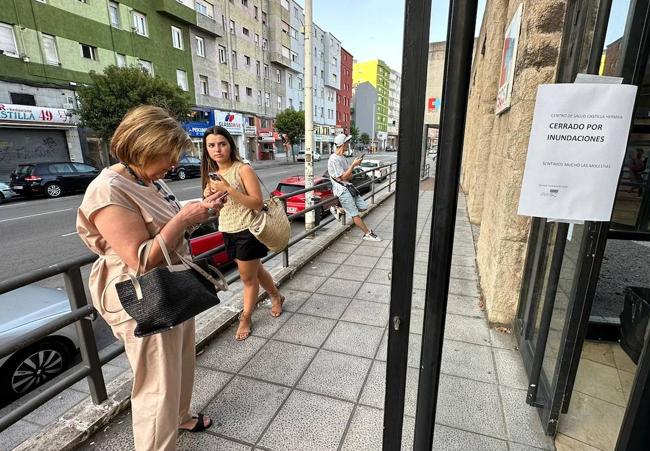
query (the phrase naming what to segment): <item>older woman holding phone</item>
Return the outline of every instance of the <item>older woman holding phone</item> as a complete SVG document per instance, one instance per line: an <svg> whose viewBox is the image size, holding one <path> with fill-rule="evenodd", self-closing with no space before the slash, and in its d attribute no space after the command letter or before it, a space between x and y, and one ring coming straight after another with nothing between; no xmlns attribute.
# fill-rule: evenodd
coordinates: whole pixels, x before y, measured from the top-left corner
<svg viewBox="0 0 650 451"><path fill-rule="evenodd" d="M135 446L136 451L172 451L176 449L178 430L201 431L211 426L211 419L201 414L191 415L190 409L195 367L195 325L192 319L164 332L140 338L134 336L135 322L122 308L113 284L125 279L119 276L141 274L166 262L156 237L161 236L167 248L189 256L186 239L189 230L216 215L224 204L216 195L207 197L202 201L181 206L162 180L167 171L176 164L183 152L192 147L192 142L178 122L163 109L151 106L141 106L128 111L112 137L110 149L119 163L103 170L87 189L77 216L77 228L80 237L90 250L99 256L92 268L89 285L94 306L109 325L117 338L124 342L126 354L134 374L131 400Z"/></svg>

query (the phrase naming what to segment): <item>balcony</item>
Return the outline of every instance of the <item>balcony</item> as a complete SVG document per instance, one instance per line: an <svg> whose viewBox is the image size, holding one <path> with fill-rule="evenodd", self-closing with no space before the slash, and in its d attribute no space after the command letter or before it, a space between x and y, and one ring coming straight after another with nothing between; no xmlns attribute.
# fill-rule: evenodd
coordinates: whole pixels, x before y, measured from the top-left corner
<svg viewBox="0 0 650 451"><path fill-rule="evenodd" d="M195 25L197 13L192 9L182 4L175 0L153 0L154 8L160 13L181 21L187 24Z"/></svg>
<svg viewBox="0 0 650 451"><path fill-rule="evenodd" d="M196 27L203 31L208 33L216 37L221 37L225 36L225 30L222 23L214 19L199 13L196 13Z"/></svg>
<svg viewBox="0 0 650 451"><path fill-rule="evenodd" d="M285 67L291 69L292 69L292 64L290 58L284 56L279 52L275 51L271 51L271 62Z"/></svg>

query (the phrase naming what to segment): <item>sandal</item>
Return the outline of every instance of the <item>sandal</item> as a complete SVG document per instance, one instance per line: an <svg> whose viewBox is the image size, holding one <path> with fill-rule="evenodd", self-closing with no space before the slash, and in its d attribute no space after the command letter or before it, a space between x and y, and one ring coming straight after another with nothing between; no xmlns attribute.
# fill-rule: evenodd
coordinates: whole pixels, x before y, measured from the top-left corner
<svg viewBox="0 0 650 451"><path fill-rule="evenodd" d="M282 307L285 301L285 297L281 295L280 296L280 300L279 304L280 310L279 312L275 311L274 312L274 308L278 306L278 304L273 304L273 300L272 303L271 312L271 316L275 318L281 316L282 312Z"/></svg>
<svg viewBox="0 0 650 451"><path fill-rule="evenodd" d="M200 413L194 416L192 416L192 419L197 419L197 422L193 428L189 429L183 428L179 428L182 430L194 433L196 432L200 432L209 428L213 425L213 422L211 418L208 418L209 422L207 426L205 425L204 418L205 418L203 414Z"/></svg>
<svg viewBox="0 0 650 451"><path fill-rule="evenodd" d="M239 327L236 333L235 337L236 341L243 341L250 337L252 333L252 314L245 315L243 311L239 317L240 326ZM241 324L241 323L244 318L248 318L251 323L251 324L247 330L240 332Z"/></svg>

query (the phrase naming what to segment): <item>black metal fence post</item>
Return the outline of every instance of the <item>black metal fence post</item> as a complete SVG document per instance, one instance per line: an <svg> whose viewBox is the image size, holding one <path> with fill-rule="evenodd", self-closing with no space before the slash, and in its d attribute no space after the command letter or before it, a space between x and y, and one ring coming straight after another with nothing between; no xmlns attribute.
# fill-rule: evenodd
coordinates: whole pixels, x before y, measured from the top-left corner
<svg viewBox="0 0 650 451"><path fill-rule="evenodd" d="M418 196L424 120L422 106L425 102L429 41L428 43L431 11L431 0L405 0L405 11L400 115L399 128L399 151L397 157L397 179L394 219L394 244L393 249L390 315L388 339L383 441L383 451L401 451L410 321L415 253Z"/></svg>
<svg viewBox="0 0 650 451"><path fill-rule="evenodd" d="M456 1L451 0L447 35L445 73L444 78L437 167L435 183L427 280L419 382L416 416L414 451L432 450L439 383L448 292L452 257L465 124L471 73L472 56L478 0Z"/></svg>
<svg viewBox="0 0 650 451"><path fill-rule="evenodd" d="M389 179L388 188L388 192L391 192L392 184L392 178L393 168L393 164L391 164L389 168Z"/></svg>
<svg viewBox="0 0 650 451"><path fill-rule="evenodd" d="M80 351L82 358L83 365L87 367L90 371L87 379L89 386L89 390L94 403L99 404L107 399L107 393L102 371L102 365L99 359L98 351L92 326L92 321L89 317L78 320L75 325L80 344ZM78 266L70 269L63 273L66 289L72 310L74 310L88 305L80 269Z"/></svg>
<svg viewBox="0 0 650 451"><path fill-rule="evenodd" d="M372 190L371 199L371 204L375 204L375 186L378 179L376 177L374 173L373 174L373 181L371 185Z"/></svg>

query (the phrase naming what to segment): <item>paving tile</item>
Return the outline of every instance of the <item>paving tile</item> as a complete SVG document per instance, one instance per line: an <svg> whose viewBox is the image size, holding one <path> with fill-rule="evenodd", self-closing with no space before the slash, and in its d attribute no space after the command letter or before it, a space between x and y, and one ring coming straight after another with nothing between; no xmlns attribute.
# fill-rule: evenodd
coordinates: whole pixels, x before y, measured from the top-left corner
<svg viewBox="0 0 650 451"><path fill-rule="evenodd" d="M424 310L420 308L412 308L411 313L410 321L410 325L409 332L415 334L422 335L423 331Z"/></svg>
<svg viewBox="0 0 650 451"><path fill-rule="evenodd" d="M597 448L591 446L585 443L579 441L560 433L556 436L555 440L555 444L557 451L602 451ZM524 451L527 449L520 445L511 446L511 450ZM519 448L516 446L520 446Z"/></svg>
<svg viewBox="0 0 650 451"><path fill-rule="evenodd" d="M475 251L473 247L459 246L454 246L453 251L453 255L470 257L474 257L475 255Z"/></svg>
<svg viewBox="0 0 650 451"><path fill-rule="evenodd" d="M510 449L510 451L543 451L541 448L533 447L527 445L523 445L518 443L512 442L508 442L508 445ZM579 451L580 449L581 448L575 449L573 448L569 451ZM557 451L564 451L560 447L556 447ZM599 451L601 450L597 450L595 451Z"/></svg>
<svg viewBox="0 0 650 451"><path fill-rule="evenodd" d="M381 341L379 349L375 358L376 359L382 361L386 361L387 359L387 351L388 335L388 331L385 331Z"/></svg>
<svg viewBox="0 0 650 451"><path fill-rule="evenodd" d="M320 286L329 279L326 277L318 276L307 274L302 273L298 272L294 277L281 286L285 288L292 290L300 291L313 292L317 290Z"/></svg>
<svg viewBox="0 0 650 451"><path fill-rule="evenodd" d="M191 408L191 412L201 412L207 405L226 385L232 378L232 374L217 371L199 366L197 366L195 372L194 384L193 388Z"/></svg>
<svg viewBox="0 0 650 451"><path fill-rule="evenodd" d="M443 345L442 366L442 372L451 375L463 377L489 383L497 383L496 373L492 355L492 348L469 343L450 340L445 340Z"/></svg>
<svg viewBox="0 0 650 451"><path fill-rule="evenodd" d="M481 318L476 318L451 314L447 314L446 318L445 333L445 338L472 343L486 345L490 345L490 340L489 329L485 319Z"/></svg>
<svg viewBox="0 0 650 451"><path fill-rule="evenodd" d="M315 347L320 347L329 335L336 322L335 320L300 314L293 315L277 333L274 337L275 339L292 343Z"/></svg>
<svg viewBox="0 0 650 451"><path fill-rule="evenodd" d="M341 279L353 280L363 282L368 276L372 270L372 268L358 267L347 265L342 265L333 273L332 277L336 278Z"/></svg>
<svg viewBox="0 0 650 451"><path fill-rule="evenodd" d="M384 407L385 386L386 370L387 366L386 362L378 361L374 361L366 382L363 388L359 402L362 404L383 409Z"/></svg>
<svg viewBox="0 0 650 451"><path fill-rule="evenodd" d="M210 431L227 437L252 443L256 442L283 402L290 393L290 389L276 385L236 376L207 407L205 413L212 418L214 423Z"/></svg>
<svg viewBox="0 0 650 451"><path fill-rule="evenodd" d="M462 280L464 279L450 278L449 293L471 297L478 298L480 295L478 290L477 283L474 281Z"/></svg>
<svg viewBox="0 0 650 451"><path fill-rule="evenodd" d="M354 413L341 449L343 451L376 450L382 449L383 439L383 410L376 409L364 406L358 406Z"/></svg>
<svg viewBox="0 0 650 451"><path fill-rule="evenodd" d="M324 262L340 264L344 262L349 256L349 253L336 252L332 250L328 250L319 255L318 258L314 261L319 262Z"/></svg>
<svg viewBox="0 0 650 451"><path fill-rule="evenodd" d="M420 364L421 354L421 347L422 337L423 336L411 333L409 334L408 353L408 367L419 368Z"/></svg>
<svg viewBox="0 0 650 451"><path fill-rule="evenodd" d="M374 246L359 246L354 252L355 255L363 256L380 257L384 254L386 248Z"/></svg>
<svg viewBox="0 0 650 451"><path fill-rule="evenodd" d="M585 394L590 395L617 405L623 407L627 406L627 397L624 395L618 371L616 368L586 359L581 359L579 365L575 383L574 389Z"/></svg>
<svg viewBox="0 0 650 451"><path fill-rule="evenodd" d="M316 293L300 308L299 313L334 319L339 319L350 303L352 299L318 293Z"/></svg>
<svg viewBox="0 0 650 451"><path fill-rule="evenodd" d="M293 314L283 308L282 314L278 317L271 317L270 310L271 305L270 300L266 300L262 307L259 306L254 312L252 318L253 324L252 335L265 338L269 338L274 335Z"/></svg>
<svg viewBox="0 0 650 451"><path fill-rule="evenodd" d="M359 281L348 280L342 279L330 278L320 286L316 292L335 296L346 297L353 298L363 283Z"/></svg>
<svg viewBox="0 0 650 451"><path fill-rule="evenodd" d="M610 366L616 367L613 347L620 345L607 342L600 342L592 340L585 340L582 347L581 359L587 359Z"/></svg>
<svg viewBox="0 0 650 451"><path fill-rule="evenodd" d="M386 327L389 316L389 305L374 302L355 299L349 305L343 314L340 320L380 327Z"/></svg>
<svg viewBox="0 0 650 451"><path fill-rule="evenodd" d="M495 349L493 351L499 382L500 385L512 388L527 390L528 388L528 378L522 361L521 354L517 351L505 349Z"/></svg>
<svg viewBox="0 0 650 451"><path fill-rule="evenodd" d="M264 434L259 444L264 447L286 451L323 450L321 451L337 450L352 412L354 404L300 391L294 391Z"/></svg>
<svg viewBox="0 0 650 451"><path fill-rule="evenodd" d="M283 284L280 288L282 293L285 297L285 301L283 305L283 311L293 312L297 311L302 305L311 295L313 293L306 291L301 291L289 289Z"/></svg>
<svg viewBox="0 0 650 451"><path fill-rule="evenodd" d="M299 379L309 364L316 352L314 348L288 343L270 340L241 371L241 374L270 382L289 386L293 386Z"/></svg>
<svg viewBox="0 0 650 451"><path fill-rule="evenodd" d="M328 250L350 254L354 252L358 245L358 243L354 244L350 243L339 242L335 242L335 243L330 246L329 246Z"/></svg>
<svg viewBox="0 0 650 451"><path fill-rule="evenodd" d="M492 328L490 330L491 345L496 348L507 349L512 350L516 350L517 346L514 334L510 333L500 332Z"/></svg>
<svg viewBox="0 0 650 451"><path fill-rule="evenodd" d="M615 362L618 369L632 373L636 373L637 366L630 358L620 346L614 346L613 350Z"/></svg>
<svg viewBox="0 0 650 451"><path fill-rule="evenodd" d="M437 423L434 430L434 444L432 450L437 451L508 451L508 446L505 441L496 439L450 427L445 426Z"/></svg>
<svg viewBox="0 0 650 451"><path fill-rule="evenodd" d="M423 309L425 305L425 296L426 294L425 290L414 289L413 291L412 289L412 308L414 308Z"/></svg>
<svg viewBox="0 0 650 451"><path fill-rule="evenodd" d="M86 393L74 391L70 389L66 389L53 399L43 404L31 413L24 417L26 421L44 426L58 419L72 408L88 397Z"/></svg>
<svg viewBox="0 0 650 451"><path fill-rule="evenodd" d="M239 371L248 361L265 344L267 340L263 338L252 336L243 341L239 342L234 339L237 325L236 324L224 332L214 341L207 346L200 359L200 365L213 369L235 373Z"/></svg>
<svg viewBox="0 0 650 451"><path fill-rule="evenodd" d="M369 268L374 268L379 259L379 256L367 256L355 254L352 254L345 262L346 265L366 267Z"/></svg>
<svg viewBox="0 0 650 451"><path fill-rule="evenodd" d="M83 451L135 451L135 446L133 440L132 423L131 410L129 409L124 413L119 415L111 421L111 425L95 433L84 445L79 448Z"/></svg>
<svg viewBox="0 0 650 451"><path fill-rule="evenodd" d="M177 446L178 450L189 451L204 451L208 450L231 451L248 451L253 449L252 447L235 442L203 432L204 433L184 433L180 435Z"/></svg>
<svg viewBox="0 0 650 451"><path fill-rule="evenodd" d="M24 420L20 420L0 433L0 438L2 445L1 449L11 450L42 430L42 426Z"/></svg>
<svg viewBox="0 0 650 451"><path fill-rule="evenodd" d="M456 266L452 265L451 270L451 276L452 278L469 280L476 281L478 280L478 276L475 268L466 266Z"/></svg>
<svg viewBox="0 0 650 451"><path fill-rule="evenodd" d="M447 312L453 314L477 317L482 318L484 317L484 313L479 306L480 299L472 297L462 296L454 294L449 294L448 301Z"/></svg>
<svg viewBox="0 0 650 451"><path fill-rule="evenodd" d="M368 359L332 352L325 350L320 350L298 384L297 388L307 391L330 396L356 402L369 370L372 361Z"/></svg>
<svg viewBox="0 0 650 451"><path fill-rule="evenodd" d="M355 298L365 300L384 303L389 304L390 302L391 290L389 286L379 284L375 284L366 282L360 287L355 296Z"/></svg>
<svg viewBox="0 0 650 451"><path fill-rule="evenodd" d="M371 283L376 283L385 285L390 286L392 282L390 277L391 273L391 270L387 270L374 268L368 276L366 280Z"/></svg>
<svg viewBox="0 0 650 451"><path fill-rule="evenodd" d="M448 375L442 374L440 380L439 394L437 412L437 418L440 423L450 427L454 427L468 431L501 439L506 439L506 434L499 394L496 385L471 380ZM524 406L528 406L525 402L521 402Z"/></svg>
<svg viewBox="0 0 650 451"><path fill-rule="evenodd" d="M359 247L372 247L385 248L389 247L392 242L392 228L393 230L392 223L387 227L382 227L382 230L388 232L388 234L381 237L382 241L377 242L371 241L362 241ZM379 231L379 228L376 228L375 231Z"/></svg>
<svg viewBox="0 0 650 451"><path fill-rule="evenodd" d="M426 286L427 280L426 276L422 274L414 274L413 277L413 288L416 289L422 290L426 290Z"/></svg>
<svg viewBox="0 0 650 451"><path fill-rule="evenodd" d="M452 258L452 265L459 266L463 266L476 267L476 260L474 256L469 257L465 256L453 255Z"/></svg>
<svg viewBox="0 0 650 451"><path fill-rule="evenodd" d="M301 274L309 274L326 277L330 276L338 269L339 265L336 263L331 263L316 261L312 261L299 270Z"/></svg>
<svg viewBox="0 0 650 451"><path fill-rule="evenodd" d="M324 349L370 358L374 358L384 331L383 328L341 321L339 321L323 346Z"/></svg>
<svg viewBox="0 0 650 451"><path fill-rule="evenodd" d="M537 410L526 403L527 391L502 386L500 388L503 405L504 413L506 420L509 440L548 450L555 450L554 441L544 433Z"/></svg>

